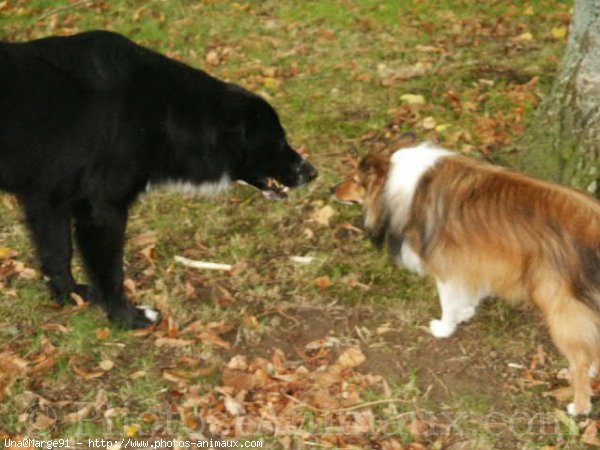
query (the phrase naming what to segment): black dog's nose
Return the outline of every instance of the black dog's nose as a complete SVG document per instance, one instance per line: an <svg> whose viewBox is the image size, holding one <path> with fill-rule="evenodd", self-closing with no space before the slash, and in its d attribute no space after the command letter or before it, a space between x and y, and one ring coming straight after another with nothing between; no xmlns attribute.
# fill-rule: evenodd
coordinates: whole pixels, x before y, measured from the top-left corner
<svg viewBox="0 0 600 450"><path fill-rule="evenodd" d="M305 159L299 164L298 169L299 177L302 183L302 184L307 183L313 180L318 176L318 172L316 168L310 163Z"/></svg>

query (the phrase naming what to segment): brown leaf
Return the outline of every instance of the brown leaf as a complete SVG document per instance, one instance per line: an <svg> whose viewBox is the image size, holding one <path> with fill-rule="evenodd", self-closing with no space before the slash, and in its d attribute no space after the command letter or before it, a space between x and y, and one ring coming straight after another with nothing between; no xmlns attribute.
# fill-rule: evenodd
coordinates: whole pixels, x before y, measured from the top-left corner
<svg viewBox="0 0 600 450"><path fill-rule="evenodd" d="M49 357L45 355L40 355L40 357L36 359L35 365L31 366L30 367L27 372L30 375L46 371L46 370L54 368L56 364L56 359L53 357Z"/></svg>
<svg viewBox="0 0 600 450"><path fill-rule="evenodd" d="M247 357L244 355L237 355L233 357L232 357L226 366L228 369L244 371L248 368L248 364Z"/></svg>
<svg viewBox="0 0 600 450"><path fill-rule="evenodd" d="M341 366L345 368L354 368L360 366L366 359L365 355L358 349L352 347L347 349L341 354L336 362L336 364Z"/></svg>
<svg viewBox="0 0 600 450"><path fill-rule="evenodd" d="M245 407L237 400L229 396L225 396L224 401L224 406L227 412L234 417L242 415L246 413Z"/></svg>
<svg viewBox="0 0 600 450"><path fill-rule="evenodd" d="M219 65L221 61L218 52L215 50L209 50L205 56L205 61L209 64L215 66Z"/></svg>
<svg viewBox="0 0 600 450"><path fill-rule="evenodd" d="M592 420L586 427L581 436L581 442L587 445L596 447L600 447L600 440L598 437L598 421Z"/></svg>
<svg viewBox="0 0 600 450"><path fill-rule="evenodd" d="M186 326L181 332L182 336L184 334L196 334L201 332L205 330L206 328L204 321L200 320L196 320Z"/></svg>
<svg viewBox="0 0 600 450"><path fill-rule="evenodd" d="M139 254L143 256L149 264L153 264L156 260L155 256L156 256L155 248L154 244L144 247L141 251L140 249Z"/></svg>
<svg viewBox="0 0 600 450"><path fill-rule="evenodd" d="M331 219L338 213L335 209L329 205L325 205L319 209L312 212L309 216L308 220L324 226L329 226Z"/></svg>
<svg viewBox="0 0 600 450"><path fill-rule="evenodd" d="M331 285L331 281L329 277L330 276L325 275L315 279L315 283L318 288L324 290L330 287Z"/></svg>
<svg viewBox="0 0 600 450"><path fill-rule="evenodd" d="M108 328L101 328L96 331L96 336L98 340L105 340L109 337L110 333L110 329Z"/></svg>
<svg viewBox="0 0 600 450"><path fill-rule="evenodd" d="M111 360L107 359L102 361L101 361L99 365L100 369L107 371L111 370L115 365L115 363Z"/></svg>
<svg viewBox="0 0 600 450"><path fill-rule="evenodd" d="M72 361L68 364L70 364L72 370L77 376L86 380L89 380L101 377L105 374L105 370L92 369L90 370L81 368L76 365Z"/></svg>
<svg viewBox="0 0 600 450"><path fill-rule="evenodd" d="M86 305L87 303L80 295L74 292L71 292L70 294L70 298L77 304L75 305L80 307Z"/></svg>
<svg viewBox="0 0 600 450"><path fill-rule="evenodd" d="M231 387L238 391L244 390L248 391L261 384L261 379L254 374L252 374L238 370L226 368L223 372L221 380L222 384L227 387Z"/></svg>
<svg viewBox="0 0 600 450"><path fill-rule="evenodd" d="M129 378L134 379L142 378L146 376L147 374L147 372L143 370L139 370L134 372L129 375Z"/></svg>
<svg viewBox="0 0 600 450"><path fill-rule="evenodd" d="M195 342L189 339L181 339L165 337L155 339L154 345L159 348L165 347L172 348L179 348L191 345Z"/></svg>
<svg viewBox="0 0 600 450"><path fill-rule="evenodd" d="M180 384L186 384L187 380L179 375L173 371L169 370L163 370L162 375L162 377L168 381Z"/></svg>
<svg viewBox="0 0 600 450"><path fill-rule="evenodd" d="M339 402L335 397L331 395L329 391L325 389L320 389L312 392L311 395L311 399L310 403L319 409L330 410L338 409L341 406Z"/></svg>
<svg viewBox="0 0 600 450"><path fill-rule="evenodd" d="M218 335L221 335L226 333L232 330L235 327L230 323L226 322L222 320L218 322L210 322L207 324L207 328L214 333Z"/></svg>
<svg viewBox="0 0 600 450"><path fill-rule="evenodd" d="M66 420L69 422L73 423L78 422L85 418L89 417L92 411L92 406L91 404L87 404L82 408L75 412L66 415Z"/></svg>
<svg viewBox="0 0 600 450"><path fill-rule="evenodd" d="M129 297L134 299L137 295L136 284L134 280L130 278L128 278L124 280L123 285L125 292L125 294Z"/></svg>
<svg viewBox="0 0 600 450"><path fill-rule="evenodd" d="M35 414L35 418L32 424L36 430L46 430L54 426L56 422L56 418L47 415L40 411Z"/></svg>
<svg viewBox="0 0 600 450"><path fill-rule="evenodd" d="M100 389L96 395L93 405L94 408L98 411L105 407L108 401L108 397L107 393L104 389Z"/></svg>
<svg viewBox="0 0 600 450"><path fill-rule="evenodd" d="M231 349L231 344L218 336L211 332L207 331L201 333L198 335L204 344L211 345L215 345L221 347L225 349Z"/></svg>
<svg viewBox="0 0 600 450"><path fill-rule="evenodd" d="M41 329L47 331L57 331L63 333L69 333L71 330L65 326L61 324L57 323L47 323L40 326Z"/></svg>
<svg viewBox="0 0 600 450"><path fill-rule="evenodd" d="M144 233L143 233L129 239L128 242L132 246L140 248L145 247L156 244L158 239L156 231L149 231Z"/></svg>

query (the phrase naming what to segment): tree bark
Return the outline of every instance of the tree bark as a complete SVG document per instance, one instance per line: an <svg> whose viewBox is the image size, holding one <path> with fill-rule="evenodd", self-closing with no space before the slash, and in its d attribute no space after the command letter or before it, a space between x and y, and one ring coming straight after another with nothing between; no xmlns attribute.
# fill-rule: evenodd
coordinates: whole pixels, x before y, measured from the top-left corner
<svg viewBox="0 0 600 450"><path fill-rule="evenodd" d="M543 178L584 189L600 197L600 0L576 0L574 8L566 52L552 91L542 102L531 125L526 132L522 141L522 151L517 154L512 162L524 171Z"/></svg>

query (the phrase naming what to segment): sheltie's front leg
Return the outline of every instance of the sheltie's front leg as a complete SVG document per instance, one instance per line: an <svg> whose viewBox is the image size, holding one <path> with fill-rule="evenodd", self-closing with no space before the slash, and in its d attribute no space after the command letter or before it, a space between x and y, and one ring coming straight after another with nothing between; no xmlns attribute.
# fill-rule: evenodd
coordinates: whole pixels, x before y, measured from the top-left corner
<svg viewBox="0 0 600 450"><path fill-rule="evenodd" d="M442 312L442 316L440 320L432 320L430 323L430 330L433 335L438 338L443 338L451 336L459 323L469 320L475 313L482 296L479 292L475 291L457 280L446 280L436 279L436 283L440 300Z"/></svg>

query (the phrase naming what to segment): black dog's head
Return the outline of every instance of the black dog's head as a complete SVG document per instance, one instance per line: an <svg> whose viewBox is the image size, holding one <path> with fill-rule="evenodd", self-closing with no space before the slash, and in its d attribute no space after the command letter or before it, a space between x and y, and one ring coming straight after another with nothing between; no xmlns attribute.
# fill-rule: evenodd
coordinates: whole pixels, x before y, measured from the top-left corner
<svg viewBox="0 0 600 450"><path fill-rule="evenodd" d="M274 109L262 98L234 85L229 84L221 112L229 143L237 155L237 162L234 177L262 191L265 196L272 198L281 198L286 196L280 185L292 188L304 185L317 177L317 170L288 144L284 130Z"/></svg>

